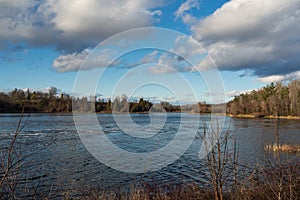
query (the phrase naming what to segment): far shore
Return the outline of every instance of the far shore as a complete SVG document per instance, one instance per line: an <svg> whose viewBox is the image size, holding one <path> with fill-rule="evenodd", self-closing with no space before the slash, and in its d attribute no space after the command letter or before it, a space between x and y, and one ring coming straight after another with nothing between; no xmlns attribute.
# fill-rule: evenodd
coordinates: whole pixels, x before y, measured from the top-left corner
<svg viewBox="0 0 300 200"><path fill-rule="evenodd" d="M240 114L236 115L228 114L226 115L233 118L242 118L255 119L253 118L262 119L281 119L296 120L300 120L300 116L276 116L272 115L268 116L257 116L253 114Z"/></svg>
<svg viewBox="0 0 300 200"><path fill-rule="evenodd" d="M241 118L250 119L277 119L296 120L300 120L300 116L276 116L272 115L268 116L259 116L252 114L239 114L235 115L231 114L226 114L226 116L234 118L238 118L243 119ZM75 112L28 112L24 112L24 114L54 114L59 115L57 114L63 115L67 115L72 114ZM205 113L187 112L165 112L168 113L184 113L196 115L196 114L203 115L208 115L212 113ZM101 112L97 112L94 114L125 114L127 113L119 112L111 112L103 111ZM0 114L21 114L18 112L0 112ZM149 114L149 112L131 112L128 114ZM80 114L80 112L76 112L75 113ZM151 112L154 113L156 112Z"/></svg>

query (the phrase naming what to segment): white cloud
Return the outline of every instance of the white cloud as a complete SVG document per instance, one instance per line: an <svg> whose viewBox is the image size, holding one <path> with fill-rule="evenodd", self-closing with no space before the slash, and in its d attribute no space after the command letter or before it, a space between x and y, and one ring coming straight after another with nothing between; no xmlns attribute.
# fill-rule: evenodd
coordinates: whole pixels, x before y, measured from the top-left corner
<svg viewBox="0 0 300 200"><path fill-rule="evenodd" d="M158 74L162 74L178 72L193 72L198 70L203 71L214 68L216 66L211 61L211 59L207 56L207 52L199 44L199 43L190 37L182 36L178 36L174 42L174 46L167 51L163 52L154 51L145 56L141 61L141 63L146 62L158 63L160 65L156 65L149 68L151 73Z"/></svg>
<svg viewBox="0 0 300 200"><path fill-rule="evenodd" d="M20 43L32 46L53 46L65 53L54 60L53 66L56 70L61 72L77 70L89 52L84 49L93 47L104 39L116 33L132 28L149 26L163 13L156 8L163 6L163 1L157 0L152 1L142 0L112 0L108 1L102 0L75 0L71 1L67 0L47 0L43 1L33 0L2 0L0 3L0 49L8 49L7 43L17 45ZM106 54L101 58L96 58L98 63L91 63L90 68L94 65L106 65L109 58Z"/></svg>
<svg viewBox="0 0 300 200"><path fill-rule="evenodd" d="M70 71L74 71L78 70L89 52L88 50L84 50L80 53L75 53L63 55L61 55L54 60L53 65L53 66L57 71L62 72Z"/></svg>
<svg viewBox="0 0 300 200"><path fill-rule="evenodd" d="M274 75L263 77L258 78L258 81L265 83L279 82L288 81L296 79L300 79L300 71L297 71L289 74L281 75Z"/></svg>
<svg viewBox="0 0 300 200"><path fill-rule="evenodd" d="M49 86L50 87L42 88L24 88L20 90L24 90L22 91L27 92L29 89L29 92L34 93L32 92L36 92L49 93L49 91L51 87ZM61 93L65 93L66 92L62 90L57 88L57 92L56 94L58 97Z"/></svg>
<svg viewBox="0 0 300 200"><path fill-rule="evenodd" d="M192 24L196 22L196 18L192 16L193 15L186 13L189 11L194 8L195 8L199 9L200 5L199 1L197 0L188 0L185 2L176 10L175 15L175 19L181 18L185 24Z"/></svg>
<svg viewBox="0 0 300 200"><path fill-rule="evenodd" d="M279 82L283 80L285 76L279 75L271 75L273 76L269 76L258 78L259 81L264 83Z"/></svg>
<svg viewBox="0 0 300 200"><path fill-rule="evenodd" d="M169 96L167 97L163 97L163 98L164 101L175 102L179 100L175 97L173 96Z"/></svg>
<svg viewBox="0 0 300 200"><path fill-rule="evenodd" d="M180 55L184 58L187 59L194 59L195 55L197 57L200 55L206 54L206 53L205 49L201 48L201 47L198 42L193 39L190 37L182 36L180 36L176 38L174 46L171 50L171 51L176 53Z"/></svg>
<svg viewBox="0 0 300 200"><path fill-rule="evenodd" d="M157 59L159 51L155 50L153 51L142 58L140 62L141 64L148 63L152 63L157 61Z"/></svg>
<svg viewBox="0 0 300 200"><path fill-rule="evenodd" d="M0 47L4 48L7 42L17 43L22 42L31 45L35 45L39 46L48 45L56 46L60 50L71 52L80 51L85 48L93 46L111 35L131 28L149 26L162 14L157 8L163 5L162 1L156 0L152 1L142 0L112 0L108 1L104 0L87 0L83 1L79 0L47 0L43 1L33 0L2 0L0 3Z"/></svg>
<svg viewBox="0 0 300 200"><path fill-rule="evenodd" d="M114 51L109 49L105 49L100 52L94 53L96 52L92 52L90 49L86 49L79 53L74 53L61 55L56 58L53 63L53 66L57 71L62 72L82 70L86 70L95 68L100 67L105 67L111 65L115 65L119 62L114 62L113 57L116 53ZM85 60L88 55L89 59ZM83 62L85 62L84 65L83 64L82 66Z"/></svg>
<svg viewBox="0 0 300 200"><path fill-rule="evenodd" d="M189 25L194 24L197 22L197 18L192 16L193 15L187 14L186 14L182 16L182 20L185 24Z"/></svg>
<svg viewBox="0 0 300 200"><path fill-rule="evenodd" d="M278 0L274 1L270 0L231 0L225 4L211 15L200 21L192 26L193 36L196 39L207 49L219 68L223 70L250 70L256 75L260 77L288 74L298 70L300 61L299 53L300 51L300 4L299 0Z"/></svg>
<svg viewBox="0 0 300 200"><path fill-rule="evenodd" d="M151 72L153 74L163 74L172 73L176 73L176 70L173 68L163 65L155 65L150 67L149 68L149 72Z"/></svg>
<svg viewBox="0 0 300 200"><path fill-rule="evenodd" d="M228 92L227 91L225 95L228 97L233 97L238 96L242 94L246 94L251 92L252 90L253 89L249 90L241 90L237 91L239 90L233 90Z"/></svg>
<svg viewBox="0 0 300 200"><path fill-rule="evenodd" d="M240 91L234 90L232 91L226 92L226 96L229 97L233 97L238 96L242 93Z"/></svg>
<svg viewBox="0 0 300 200"><path fill-rule="evenodd" d="M149 1L141 0L127 0L123 1L115 0L108 1L102 0L88 0L84 1L80 0L73 0L71 4L69 0L47 0L51 6L49 10L50 13L56 13L52 21L54 24L56 29L63 32L65 36L77 37L85 35L86 39L91 38L98 40L124 30L135 27L150 25L153 19L152 17L161 11L149 11L158 3L149 3Z"/></svg>

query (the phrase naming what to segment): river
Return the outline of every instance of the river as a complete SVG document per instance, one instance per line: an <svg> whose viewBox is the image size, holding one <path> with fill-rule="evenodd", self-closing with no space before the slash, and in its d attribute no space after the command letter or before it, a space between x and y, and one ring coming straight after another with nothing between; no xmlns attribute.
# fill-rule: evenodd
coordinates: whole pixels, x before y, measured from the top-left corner
<svg viewBox="0 0 300 200"><path fill-rule="evenodd" d="M93 157L86 148L76 130L72 114L36 114L26 115L22 118L23 122L27 121L19 135L15 147L16 152L19 157L30 155L22 164L19 174L20 183L27 186L29 193L37 188L41 192L58 191L63 191L67 189L87 189L91 188L104 189L127 188L142 182L163 185L174 183L193 182L206 185L208 177L207 171L204 166L204 161L198 157L202 141L198 134L203 133L203 124L211 119L209 115L201 115L173 113L168 113L162 129L150 137L145 138L141 137L137 138L124 134L111 114L97 114L96 116L107 138L120 148L137 153L154 151L167 145L174 139L183 118L195 125L201 118L198 126L196 136L187 150L177 159L172 163L156 171L141 173L128 173L116 170L103 164ZM274 119L239 119L226 117L226 124L224 129L229 129L235 137L241 166L248 166L249 170L258 163L263 163L265 158L264 146L275 142ZM279 127L281 142L285 144L300 145L300 121L292 120L280 120ZM3 148L9 141L16 129L19 118L19 114L0 114L0 140ZM132 114L130 117L138 127L138 131L142 134L153 133L156 126L148 127L151 120L161 122L160 115L150 118L148 114ZM125 166L129 161L125 158L119 158L118 163ZM291 159L300 159L298 154L289 154L285 156ZM186 126L184 130L187 134L195 130ZM129 116L125 114L118 114L118 118L122 119ZM126 130L130 132L131 125L125 124Z"/></svg>

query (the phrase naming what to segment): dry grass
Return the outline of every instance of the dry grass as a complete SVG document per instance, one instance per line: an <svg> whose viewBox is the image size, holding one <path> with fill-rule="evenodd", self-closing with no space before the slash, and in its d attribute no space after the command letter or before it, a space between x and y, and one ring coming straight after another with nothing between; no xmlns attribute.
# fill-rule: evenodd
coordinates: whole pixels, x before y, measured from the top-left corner
<svg viewBox="0 0 300 200"><path fill-rule="evenodd" d="M106 191L88 190L83 193L82 196L77 196L76 199L100 200L190 200L194 199L205 200L213 199L214 195L213 191L209 190L203 189L195 184L187 184L185 185L170 185L166 188L165 186L164 188L157 186L152 186L146 185L143 187L132 187L129 192L115 191L117 190Z"/></svg>
<svg viewBox="0 0 300 200"><path fill-rule="evenodd" d="M279 151L283 152L294 153L300 152L300 145L290 145L284 144L278 145L274 144L272 145L267 145L265 146L265 150L277 152Z"/></svg>
<svg viewBox="0 0 300 200"><path fill-rule="evenodd" d="M234 199L250 200L254 199L261 200L277 199L286 200L296 200L300 199L300 163L294 163L294 165L277 166L279 168L257 168L253 174L239 180L238 186L234 190L232 189L224 190L222 198L225 200L236 200ZM98 189L84 191L82 194L74 196L65 196L64 199L77 199L100 200L207 200L216 199L214 188L208 189L194 183L189 184L175 185L170 185L167 187L161 187L153 185L152 186L146 185L139 187L133 187L128 191L113 190L107 191L96 190Z"/></svg>

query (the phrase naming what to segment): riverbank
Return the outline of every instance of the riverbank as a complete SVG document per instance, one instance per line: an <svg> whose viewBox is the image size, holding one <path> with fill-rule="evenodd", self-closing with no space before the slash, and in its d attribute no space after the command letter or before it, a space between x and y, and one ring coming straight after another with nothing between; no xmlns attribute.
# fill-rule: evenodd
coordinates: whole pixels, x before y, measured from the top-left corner
<svg viewBox="0 0 300 200"><path fill-rule="evenodd" d="M231 114L227 114L228 117L237 118L243 118L252 119L256 118L271 119L281 119L296 120L300 120L300 116L272 116L274 115L266 116L259 116L252 114L241 114L235 115Z"/></svg>

